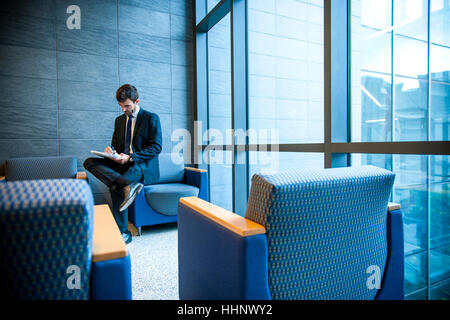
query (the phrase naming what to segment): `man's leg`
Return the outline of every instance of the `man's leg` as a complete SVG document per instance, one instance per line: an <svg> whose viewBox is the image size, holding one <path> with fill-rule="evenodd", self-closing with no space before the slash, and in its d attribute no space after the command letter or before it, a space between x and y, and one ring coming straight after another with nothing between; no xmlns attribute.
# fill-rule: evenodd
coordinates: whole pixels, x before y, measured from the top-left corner
<svg viewBox="0 0 450 320"><path fill-rule="evenodd" d="M122 173L124 174L116 180L115 183L117 187L123 186L126 188L134 185L143 181L143 177L142 170L139 166L131 164L126 172ZM121 204L122 206L125 201L123 193L120 193L121 197L119 198L123 201L119 202L117 197L117 202L113 202L113 209L116 219L121 221L123 228L120 232L128 234L124 238L124 240L130 242L132 237L131 234L128 230L128 209L120 211Z"/></svg>
<svg viewBox="0 0 450 320"><path fill-rule="evenodd" d="M116 163L112 160L101 158L87 158L83 164L84 168L90 172L107 186L111 188L116 180L121 177L121 174L125 171L120 164Z"/></svg>
<svg viewBox="0 0 450 320"><path fill-rule="evenodd" d="M128 210L120 211L120 206L123 201L123 194L120 190L116 190L114 189L110 191L112 202L112 213L121 233L124 234L124 233L128 233Z"/></svg>
<svg viewBox="0 0 450 320"><path fill-rule="evenodd" d="M98 158L87 158L84 163L84 167L107 186L109 187L112 201L112 206L111 210L119 229L124 237L124 241L129 242L128 240L131 240L128 230L128 210L120 211L120 207L124 199L123 187L133 182L132 179L140 179L141 177L130 174L135 171L131 170L128 175L131 180L121 175L130 169L130 164L123 164L125 165L118 164L108 159Z"/></svg>

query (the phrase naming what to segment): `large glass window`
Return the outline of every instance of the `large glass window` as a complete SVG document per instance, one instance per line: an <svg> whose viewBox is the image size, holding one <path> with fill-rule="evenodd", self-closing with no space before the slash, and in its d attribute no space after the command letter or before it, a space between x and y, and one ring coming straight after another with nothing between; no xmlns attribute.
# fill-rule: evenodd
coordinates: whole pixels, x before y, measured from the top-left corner
<svg viewBox="0 0 450 320"><path fill-rule="evenodd" d="M373 165L393 171L396 178L390 201L401 203L404 225L405 285L406 299L449 299L450 267L449 153L448 149L450 98L450 0L229 0L198 0L207 19L197 25L197 76L197 119L202 119L210 130L203 142L203 158L209 162L210 198L213 203L242 215L246 211L243 203L250 188L252 175L258 172L344 166ZM227 129L247 130L248 139L227 139ZM219 145L221 150L213 150L205 144ZM246 152L239 144L247 144Z"/></svg>
<svg viewBox="0 0 450 320"><path fill-rule="evenodd" d="M216 145L223 145L227 144L227 131L231 130L232 126L231 119L232 112L231 99L231 52L230 15L229 13L209 30L207 36L208 68L208 117L207 144ZM219 150L213 150L209 151L205 151L204 156L205 163L209 164L210 186L210 198L211 202L232 211L233 198L232 191L232 169L231 162L232 156L231 152L226 152Z"/></svg>
<svg viewBox="0 0 450 320"><path fill-rule="evenodd" d="M274 129L279 131L279 143L285 144L292 143L323 142L324 137L323 116L323 76L324 72L323 53L323 1L302 1L284 0L270 1L248 0L248 60L249 128L257 130L267 130ZM260 140L260 144L268 142Z"/></svg>
<svg viewBox="0 0 450 320"><path fill-rule="evenodd" d="M449 0L352 0L351 48L352 82L351 120L352 142L448 140L449 94L449 17ZM396 176L392 199L401 204L404 217L405 245L405 290L409 298L449 298L445 290L450 279L448 272L449 252L447 239L448 233L448 191L448 156L408 155L356 155L352 156L352 164L371 164L393 170Z"/></svg>

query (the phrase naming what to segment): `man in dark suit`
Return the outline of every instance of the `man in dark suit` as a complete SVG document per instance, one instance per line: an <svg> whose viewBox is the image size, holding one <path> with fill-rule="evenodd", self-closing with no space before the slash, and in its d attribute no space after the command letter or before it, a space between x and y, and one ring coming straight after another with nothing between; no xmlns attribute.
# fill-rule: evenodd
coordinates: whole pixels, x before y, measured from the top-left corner
<svg viewBox="0 0 450 320"><path fill-rule="evenodd" d="M128 207L134 200L136 196L142 189L144 184L148 184L159 179L159 169L158 156L162 148L162 139L160 121L158 116L139 107L139 98L137 89L133 85L125 84L116 91L116 98L124 114L116 118L114 131L111 146L106 147L104 152L115 155L116 159L111 160L106 158L89 158L85 160L84 167L110 188L113 208L112 209L114 217L126 243L131 242L131 235L128 229Z"/></svg>

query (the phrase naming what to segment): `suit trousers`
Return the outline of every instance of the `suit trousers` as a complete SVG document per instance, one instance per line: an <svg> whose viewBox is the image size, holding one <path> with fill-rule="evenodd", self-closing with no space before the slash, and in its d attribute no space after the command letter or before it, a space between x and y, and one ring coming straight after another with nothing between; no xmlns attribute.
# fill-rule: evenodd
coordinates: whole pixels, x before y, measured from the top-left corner
<svg viewBox="0 0 450 320"><path fill-rule="evenodd" d="M119 164L109 159L103 158L87 158L84 163L84 168L90 172L107 186L110 191L112 202L112 212L120 231L124 233L128 231L128 209L121 212L119 210L120 206L124 199L123 194L123 187L132 183L141 182L143 181L143 174L141 168L133 162L128 162L124 164Z"/></svg>

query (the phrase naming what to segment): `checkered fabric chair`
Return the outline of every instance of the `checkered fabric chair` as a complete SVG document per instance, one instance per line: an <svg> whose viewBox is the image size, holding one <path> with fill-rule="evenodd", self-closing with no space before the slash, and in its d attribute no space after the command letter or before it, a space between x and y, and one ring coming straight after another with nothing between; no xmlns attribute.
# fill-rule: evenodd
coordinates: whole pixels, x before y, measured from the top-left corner
<svg viewBox="0 0 450 320"><path fill-rule="evenodd" d="M0 294L1 298L26 299L103 299L131 299L131 276L129 255L125 258L94 263L92 259L93 243L93 195L86 181L74 179L56 179L54 180L34 180L12 181L0 184Z"/></svg>
<svg viewBox="0 0 450 320"><path fill-rule="evenodd" d="M313 300L330 299L403 299L403 239L402 218L400 210L388 210L388 201L395 177L392 172L371 166L304 171L293 171L274 174L257 174L253 176L249 200L244 218L196 198L182 198L179 204L178 240L179 268L179 291L181 299L309 299Z"/></svg>
<svg viewBox="0 0 450 320"><path fill-rule="evenodd" d="M52 156L50 157L35 157L15 158L11 158L6 161L5 168L5 180L8 181L27 180L36 179L60 179L75 178L77 174L77 158L70 156Z"/></svg>

